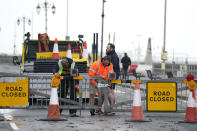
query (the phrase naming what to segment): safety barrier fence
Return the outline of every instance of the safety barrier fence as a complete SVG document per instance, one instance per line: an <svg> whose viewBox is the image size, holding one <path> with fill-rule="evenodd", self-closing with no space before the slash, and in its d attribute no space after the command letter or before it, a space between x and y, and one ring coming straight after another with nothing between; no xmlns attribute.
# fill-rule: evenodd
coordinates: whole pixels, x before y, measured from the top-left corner
<svg viewBox="0 0 197 131"><path fill-rule="evenodd" d="M101 79L97 77L75 76L73 80L69 78L66 78L65 83L65 87L64 91L60 90L62 85L58 88L59 104L61 109L69 109L88 110L94 108L98 108L97 104L100 99L100 95L95 97L96 103L94 107L90 107L89 102L89 89L90 79L95 79L102 83ZM51 78L54 76L51 74L38 74L30 73L23 76L7 77L0 77L0 83L10 82L12 83L16 82L16 79L23 79L28 78L28 83L29 91L28 104L21 107L26 108L34 109L43 108L48 108L49 103L50 99L51 87ZM107 97L105 97L105 102L102 108L109 111L120 112L129 111L130 113L132 106L134 97L135 79L130 80L111 80L111 82L116 84L114 91L116 98L116 103L113 105L109 105L107 101ZM176 82L177 86L176 88L177 96L176 94L177 104L177 112L185 112L188 95L188 89L186 84L184 83L182 78L174 78L172 79L163 79L151 81L146 79L140 80L141 103L144 111L148 110L147 109L147 82ZM2 108L20 108L20 106L7 106ZM75 84L79 84L79 88L74 88ZM69 84L71 87L66 91L66 88ZM107 86L105 87L97 87L100 88L108 88ZM0 97L3 98L1 91ZM10 97L12 96L7 96L3 95L6 97ZM63 82L64 79L60 81ZM9 99L10 101L14 99ZM105 90L106 92L109 90ZM73 96L70 95L73 94Z"/></svg>

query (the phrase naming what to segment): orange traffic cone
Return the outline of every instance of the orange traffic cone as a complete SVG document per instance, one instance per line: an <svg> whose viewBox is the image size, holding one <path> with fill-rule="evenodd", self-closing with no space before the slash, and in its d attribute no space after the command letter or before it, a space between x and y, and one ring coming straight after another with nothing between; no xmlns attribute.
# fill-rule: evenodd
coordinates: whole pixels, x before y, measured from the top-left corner
<svg viewBox="0 0 197 131"><path fill-rule="evenodd" d="M88 58L88 55L87 44L85 40L83 47L83 52L82 57L84 58Z"/></svg>
<svg viewBox="0 0 197 131"><path fill-rule="evenodd" d="M71 45L69 44L68 43L67 52L67 57L72 59L71 49Z"/></svg>
<svg viewBox="0 0 197 131"><path fill-rule="evenodd" d="M59 59L59 54L58 47L58 43L57 38L55 38L53 50L53 53L52 58L55 59Z"/></svg>
<svg viewBox="0 0 197 131"><path fill-rule="evenodd" d="M135 85L134 94L133 103L131 116L131 120L127 120L127 121L132 122L149 122L152 120L144 120L143 109L142 110L141 100L140 89L138 80L136 80Z"/></svg>
<svg viewBox="0 0 197 131"><path fill-rule="evenodd" d="M67 119L60 119L60 113L59 106L58 97L57 88L59 84L59 79L55 77L52 79L52 81L53 85L52 83L51 94L50 101L48 109L48 112L47 119L41 119L39 120L48 121L64 121ZM54 86L55 85L57 86Z"/></svg>
<svg viewBox="0 0 197 131"><path fill-rule="evenodd" d="M191 90L190 90L188 99L187 103L187 107L186 111L185 120L183 121L186 121L197 122L197 112L196 105L195 90L193 89Z"/></svg>
<svg viewBox="0 0 197 131"><path fill-rule="evenodd" d="M142 109L141 100L140 90L138 81L136 81L134 92L134 98L133 102L132 113L131 120L144 120L144 117Z"/></svg>
<svg viewBox="0 0 197 131"><path fill-rule="evenodd" d="M48 109L48 113L47 118L50 119L59 119L60 117L59 105L58 100L57 87L52 87L51 90L51 94L50 101Z"/></svg>
<svg viewBox="0 0 197 131"><path fill-rule="evenodd" d="M178 122L185 123L197 123L197 109L196 100L195 93L195 89L197 85L195 81L194 80L190 80L188 81L187 82L188 86L190 90L189 89L189 94L188 98L187 105L186 113L184 121L180 121Z"/></svg>

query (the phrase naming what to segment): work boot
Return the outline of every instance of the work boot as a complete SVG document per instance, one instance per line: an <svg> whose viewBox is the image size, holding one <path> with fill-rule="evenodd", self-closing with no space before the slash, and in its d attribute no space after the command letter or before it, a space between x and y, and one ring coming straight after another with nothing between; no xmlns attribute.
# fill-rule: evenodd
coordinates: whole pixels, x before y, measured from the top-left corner
<svg viewBox="0 0 197 131"><path fill-rule="evenodd" d="M80 117L75 113L71 113L70 116L71 117Z"/></svg>
<svg viewBox="0 0 197 131"><path fill-rule="evenodd" d="M101 115L105 114L104 113L101 109L97 109L96 112L96 114Z"/></svg>
<svg viewBox="0 0 197 131"><path fill-rule="evenodd" d="M91 109L90 112L91 116L94 116L95 114L95 109Z"/></svg>

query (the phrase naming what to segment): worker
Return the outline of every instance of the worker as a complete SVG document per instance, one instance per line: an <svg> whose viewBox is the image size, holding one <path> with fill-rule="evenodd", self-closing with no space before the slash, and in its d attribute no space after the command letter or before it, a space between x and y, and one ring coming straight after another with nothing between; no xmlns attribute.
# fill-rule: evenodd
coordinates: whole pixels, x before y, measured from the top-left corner
<svg viewBox="0 0 197 131"><path fill-rule="evenodd" d="M103 79L101 80L108 83L104 83L110 85L109 80L108 82L109 77L109 73L112 73L113 71L113 64L111 62L111 57L109 56L105 56L105 57L95 62L90 66L89 73L88 75L91 76L99 76ZM90 106L93 107L94 105L94 101L95 101L94 99L95 95L98 91L98 87L97 89L98 84L98 80L92 79L90 79ZM103 105L101 104L105 101L104 100L103 88L100 88L102 93L103 94L100 94L102 99L100 107L101 106ZM95 109L91 109L90 112L91 116L95 115ZM102 112L101 108L97 109L98 113L102 113Z"/></svg>
<svg viewBox="0 0 197 131"><path fill-rule="evenodd" d="M120 71L119 58L115 50L115 45L111 43L108 43L107 47L106 48L106 55L111 57L111 63L112 61L114 71L116 75L116 79L118 79L120 75ZM109 101L110 105L111 105L115 104L115 92L114 94L115 87L115 83L113 83L110 88L109 93L110 91L109 96Z"/></svg>
<svg viewBox="0 0 197 131"><path fill-rule="evenodd" d="M74 87L78 86L78 81L74 80L71 74L73 74L73 73L77 75L78 75L77 68L75 65L75 64L72 59L68 58L69 57L65 57L58 61L58 62L54 68L53 69L54 76L59 78L60 76L64 76L62 80L61 78L61 82L59 90L59 96L62 98L66 98L68 94L68 89L70 89L70 100L75 100L76 102L76 95L77 89ZM71 117L73 117L77 116L76 114L77 110L75 109L70 109L69 112ZM64 105L64 102L60 102L60 105ZM63 109L60 109L60 113L62 113Z"/></svg>

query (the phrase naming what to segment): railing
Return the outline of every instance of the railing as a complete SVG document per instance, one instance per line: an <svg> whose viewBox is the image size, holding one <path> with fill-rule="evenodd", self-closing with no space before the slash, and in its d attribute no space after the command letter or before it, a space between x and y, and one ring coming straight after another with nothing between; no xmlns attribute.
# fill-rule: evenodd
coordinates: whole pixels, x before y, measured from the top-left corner
<svg viewBox="0 0 197 131"><path fill-rule="evenodd" d="M65 79L65 87L69 84L71 85L67 92L61 92L64 90L59 90L62 88L60 83L60 87L58 89L59 100L59 104L61 109L72 109L83 110L96 109L99 107L97 103L100 99L101 94L99 94L98 98L97 96L95 97L96 101L96 103L94 107L90 107L89 102L89 89L90 79L96 79L102 81L101 79L97 77L91 78L93 77L84 76L82 77L74 77L74 80L70 78ZM29 104L28 108L32 109L43 108L47 109L49 105L51 90L51 78L54 76L51 74L38 74L31 73L33 74L25 74L25 75L29 80ZM110 82L115 83L116 83L115 90L114 90L116 98L116 103L113 105L109 105L109 104L106 98L104 103L102 107L102 108L109 111L121 112L128 111L130 112L132 107L133 101L134 92L135 84L131 82L136 80L135 79L134 77L129 77L130 80L114 80ZM177 111L180 112L185 112L187 99L188 95L188 90L187 85L183 83L183 78L174 78L172 79L166 79L154 80L154 82L176 82L177 84ZM145 78L141 81L140 85L141 99L142 106L144 111L146 111L147 107L147 87L146 83L151 81ZM7 77L4 76L0 78L0 83L7 82L13 82L16 78L20 78L23 76ZM79 88L75 90L74 85L78 83L79 83ZM74 94L73 99L70 99L70 96L71 92L74 91L73 96ZM98 87L98 89L101 88L105 88L107 89L109 87ZM66 94L65 97L61 97L63 93ZM69 83L73 80L73 84ZM109 90L105 90L106 92ZM70 89L73 89L72 91ZM63 81L62 79L61 82Z"/></svg>

